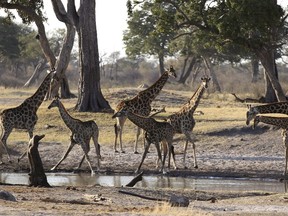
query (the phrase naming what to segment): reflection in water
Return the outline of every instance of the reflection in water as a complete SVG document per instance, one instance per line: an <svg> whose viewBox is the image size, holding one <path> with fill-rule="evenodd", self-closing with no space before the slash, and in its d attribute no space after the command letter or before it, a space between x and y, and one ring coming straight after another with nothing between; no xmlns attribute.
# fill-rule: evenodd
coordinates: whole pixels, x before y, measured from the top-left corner
<svg viewBox="0 0 288 216"><path fill-rule="evenodd" d="M280 182L276 180L235 179L223 178L205 178L185 177L187 178L180 177L158 176L144 176L142 181L137 183L135 187L154 188L165 188L184 189L188 189L210 191L222 190L223 191L256 191L279 192L285 192L286 185L287 183ZM47 173L47 180L51 186L82 186L97 185L119 187L128 183L133 179L133 176L125 176L99 175L91 176L87 174L53 173ZM28 173L0 173L0 182L11 184L21 184L28 185Z"/></svg>

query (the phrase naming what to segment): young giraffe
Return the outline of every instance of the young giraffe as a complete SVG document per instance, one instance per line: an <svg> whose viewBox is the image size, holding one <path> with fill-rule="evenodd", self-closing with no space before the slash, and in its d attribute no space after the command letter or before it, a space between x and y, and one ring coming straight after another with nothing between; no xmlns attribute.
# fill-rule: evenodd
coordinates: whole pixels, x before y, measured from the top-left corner
<svg viewBox="0 0 288 216"><path fill-rule="evenodd" d="M253 127L254 129L258 124L260 122L280 127L282 130L281 134L283 143L286 149L285 160L285 169L284 173L285 177L287 173L288 155L288 117L283 117L265 116L257 115L256 117L255 115Z"/></svg>
<svg viewBox="0 0 288 216"><path fill-rule="evenodd" d="M258 114L273 113L277 113L288 114L288 102L278 102L274 103L271 103L263 105L260 105L252 107L251 105L248 105L249 110L247 111L246 116L246 125L249 125L250 121L254 119L257 115Z"/></svg>
<svg viewBox="0 0 288 216"><path fill-rule="evenodd" d="M81 160L79 164L78 169L80 168L82 163L85 157L91 171L91 175L93 175L94 174L88 153L90 150L90 140L92 137L96 151L97 159L97 169L100 169L100 163L99 161L101 157L100 152L100 146L98 142L99 132L97 124L93 121L92 120L88 121L82 121L78 119L71 117L63 105L58 98L57 98L52 101L52 103L48 106L48 110L54 107L58 107L61 116L63 120L66 125L71 131L72 133L70 137L70 144L66 152L63 156L59 161L51 170L55 170L60 164L67 156L75 144L80 144L84 152L84 155Z"/></svg>
<svg viewBox="0 0 288 216"><path fill-rule="evenodd" d="M124 107L128 107L129 111L142 116L147 116L150 114L151 110L151 104L152 102L160 92L170 76L174 77L175 78L177 77L174 69L173 66L170 66L170 69L165 71L162 75L153 85L148 88L144 90L139 92L136 96L131 99L122 101L117 105L114 113L116 113L122 109ZM121 117L116 117L117 123L114 125L115 129L115 133L114 152L118 152L116 147L118 138L119 135L120 149L123 154L124 152L122 146L122 136L124 124L127 118L126 116L119 116ZM138 153L137 150L138 139L140 134L140 129L138 126L137 130L135 143L134 148L134 153Z"/></svg>
<svg viewBox="0 0 288 216"><path fill-rule="evenodd" d="M174 131L172 127L169 123L165 122L159 122L154 119L150 117L141 116L130 111L128 106L125 107L118 112L113 115L112 118L125 116L136 125L141 128L145 131L145 138L147 142L145 144L145 148L142 157L141 161L136 171L138 173L142 165L147 154L151 143L154 143L156 147L158 155L158 160L162 161L161 172L165 173L164 169L165 161L167 154L167 149L164 145L168 145L168 170L170 167L170 160L172 152L172 146ZM163 151L164 149L163 160L162 158L159 143L163 141ZM174 157L172 157L173 162L175 170L177 168L175 162Z"/></svg>
<svg viewBox="0 0 288 216"><path fill-rule="evenodd" d="M168 121L172 126L176 134L177 133L184 134L186 138L186 142L184 146L184 150L183 163L185 168L187 168L185 164L186 153L188 144L188 142L191 142L193 146L194 166L196 168L198 168L197 161L196 162L195 144L192 139L191 134L192 136L192 131L195 125L195 121L193 116L194 112L199 104L201 98L205 90L208 86L208 84L210 80L210 78L206 77L202 77L201 79L202 83L201 84L192 96L188 102L181 107L179 111L169 116L168 117Z"/></svg>
<svg viewBox="0 0 288 216"><path fill-rule="evenodd" d="M11 158L7 148L7 140L14 127L15 129L26 129L29 135L29 139L32 139L33 135L33 131L38 119L37 112L38 109L42 103L50 87L50 83L52 82L55 77L55 70L51 70L34 94L30 97L24 100L24 102L18 106L14 108L10 108L2 111L0 115L0 125L2 129L1 141L4 148L8 156L9 161L11 162ZM27 152L26 151L18 158L18 162L24 157ZM2 158L2 151L0 154L1 165L3 163Z"/></svg>

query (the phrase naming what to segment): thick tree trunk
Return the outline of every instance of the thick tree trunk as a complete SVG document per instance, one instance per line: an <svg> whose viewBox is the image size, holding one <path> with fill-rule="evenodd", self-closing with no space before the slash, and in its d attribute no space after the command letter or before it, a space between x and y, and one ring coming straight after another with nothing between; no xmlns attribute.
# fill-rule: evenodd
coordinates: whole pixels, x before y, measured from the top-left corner
<svg viewBox="0 0 288 216"><path fill-rule="evenodd" d="M259 75L259 63L258 59L254 58L253 57L251 61L252 69L252 78L251 82L254 83L256 83L258 81Z"/></svg>
<svg viewBox="0 0 288 216"><path fill-rule="evenodd" d="M158 54L159 64L160 76L164 73L165 69L164 64L164 57L162 53L160 53Z"/></svg>
<svg viewBox="0 0 288 216"><path fill-rule="evenodd" d="M264 49L260 50L257 50L257 54L262 64L265 69L265 73L270 82L270 84L267 83L266 88L266 92L272 95L264 95L268 97L268 98L267 102L286 101L286 98L278 79L278 76L275 63L274 50L270 49ZM276 101L274 98L274 101L270 101L270 97L271 99L273 98L272 94L274 93L269 93L273 91L276 96ZM270 85L271 83L271 87Z"/></svg>
<svg viewBox="0 0 288 216"><path fill-rule="evenodd" d="M187 56L185 60L185 61L180 77L178 82L184 84L185 84L192 71L193 68L196 63L197 58L195 57ZM188 67L187 68L188 61L189 63Z"/></svg>
<svg viewBox="0 0 288 216"><path fill-rule="evenodd" d="M96 25L95 10L95 0L84 0L86 1L81 1L79 11L78 9L79 19L79 24L77 30L79 42L80 68L80 76L78 88L78 100L75 109L79 111L86 111L97 112L111 110L109 103L105 99L101 91L100 82L100 76L99 57L97 35Z"/></svg>

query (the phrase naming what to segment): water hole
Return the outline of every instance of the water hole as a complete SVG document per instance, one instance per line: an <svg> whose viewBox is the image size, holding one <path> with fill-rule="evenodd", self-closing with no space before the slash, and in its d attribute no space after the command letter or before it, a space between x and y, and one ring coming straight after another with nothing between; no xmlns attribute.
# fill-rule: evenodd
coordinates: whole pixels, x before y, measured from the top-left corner
<svg viewBox="0 0 288 216"><path fill-rule="evenodd" d="M190 189L206 191L258 191L282 193L286 192L286 186L284 182L279 182L278 180L270 179L227 178L217 177L180 177L158 176L144 176L142 181L137 183L135 187L152 188L162 188L185 189ZM116 175L97 175L92 176L88 174L57 173L56 173L48 173L46 174L48 182L52 186L89 186L96 185L116 187L120 187L130 182L134 176ZM28 173L0 173L0 183L28 185Z"/></svg>

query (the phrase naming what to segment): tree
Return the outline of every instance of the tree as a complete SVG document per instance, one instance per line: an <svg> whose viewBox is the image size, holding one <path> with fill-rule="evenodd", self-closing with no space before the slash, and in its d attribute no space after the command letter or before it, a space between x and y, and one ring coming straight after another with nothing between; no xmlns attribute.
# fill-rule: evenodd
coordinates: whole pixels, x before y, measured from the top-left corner
<svg viewBox="0 0 288 216"><path fill-rule="evenodd" d="M172 55L169 51L168 44L172 39L175 35L174 27L173 24L175 12L174 8L166 4L162 3L156 3L150 0L135 3L135 8L132 12L132 5L131 1L128 1L128 9L130 10L130 14L128 22L128 30L124 32L123 40L126 47L126 55L133 57L141 57L141 55L155 55L158 57L160 73L164 73L164 58L169 55Z"/></svg>
<svg viewBox="0 0 288 216"><path fill-rule="evenodd" d="M245 49L249 52L253 53L262 64L265 69L265 72L273 90L272 93L267 90L266 99L268 103L276 100L285 102L286 98L277 77L277 72L275 62L275 55L277 50L283 46L286 32L285 29L285 22L287 15L285 16L283 9L278 5L276 0L265 0L261 1L255 0L231 0L227 1L221 0L200 0L202 1L194 0L189 1L183 0L166 0L165 3L172 5L177 11L176 15L179 28L184 29L191 27L197 27L200 33L210 38L210 45L216 48L220 53L229 47L241 47L241 51ZM269 89L269 85L265 88Z"/></svg>
<svg viewBox="0 0 288 216"><path fill-rule="evenodd" d="M68 12L70 9L73 19L73 23L77 32L78 36L79 50L80 72L80 76L78 88L78 100L75 109L79 111L88 111L97 112L107 110L111 110L109 103L105 99L102 93L100 83L100 76L99 57L97 35L95 12L95 0L90 0L80 1L80 6L77 12L76 9L74 0L70 0L72 1L68 1Z"/></svg>

